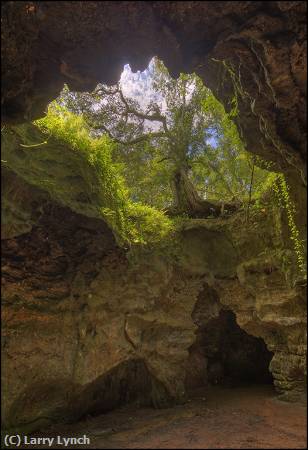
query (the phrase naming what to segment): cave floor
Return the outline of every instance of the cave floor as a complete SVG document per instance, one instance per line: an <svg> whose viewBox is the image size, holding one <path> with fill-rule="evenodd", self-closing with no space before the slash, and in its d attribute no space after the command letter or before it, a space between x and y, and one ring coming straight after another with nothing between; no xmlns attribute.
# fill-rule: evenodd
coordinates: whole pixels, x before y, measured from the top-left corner
<svg viewBox="0 0 308 450"><path fill-rule="evenodd" d="M80 448L118 449L133 448L184 448L188 449L249 448L306 448L307 444L306 421L307 423L306 408L303 404L282 402L276 398L272 386L268 385L256 386L243 386L235 388L225 388L216 386L210 389L202 389L194 391L185 405L181 405L171 408L157 410L150 408L141 408L137 409L131 405L123 407L115 411L95 417L90 417L72 425L56 425L34 435L38 436L54 436L75 437L85 435L90 438L90 445L74 446Z"/></svg>

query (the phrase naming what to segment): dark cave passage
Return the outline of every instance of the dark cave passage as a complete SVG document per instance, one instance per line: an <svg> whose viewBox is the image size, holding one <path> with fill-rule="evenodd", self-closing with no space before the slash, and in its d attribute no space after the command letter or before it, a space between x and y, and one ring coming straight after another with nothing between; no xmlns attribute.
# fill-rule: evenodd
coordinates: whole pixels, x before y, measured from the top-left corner
<svg viewBox="0 0 308 450"><path fill-rule="evenodd" d="M210 320L207 325L199 328L196 335L196 340L190 349L190 367L187 373L186 382L187 394L192 389L207 386L219 385L230 388L251 384L273 384L273 377L269 370L269 364L273 355L267 348L263 340L248 334L237 325L235 315L231 310L222 310L217 317ZM93 416L108 412L128 403L133 403L136 408L144 406L151 406L155 408L170 406L173 402L166 389L148 370L143 360L139 359L134 359L123 362L99 378L84 391L77 402L77 411L84 411L83 417L88 415Z"/></svg>
<svg viewBox="0 0 308 450"><path fill-rule="evenodd" d="M248 334L237 325L235 315L232 311L226 310L221 310L219 316L212 319L203 326L199 326L196 335L196 340L189 350L190 353L186 381L187 390L208 385L223 385L227 387L234 387L243 384L273 384L273 378L269 369L269 365L273 355L267 348L263 339L252 336Z"/></svg>

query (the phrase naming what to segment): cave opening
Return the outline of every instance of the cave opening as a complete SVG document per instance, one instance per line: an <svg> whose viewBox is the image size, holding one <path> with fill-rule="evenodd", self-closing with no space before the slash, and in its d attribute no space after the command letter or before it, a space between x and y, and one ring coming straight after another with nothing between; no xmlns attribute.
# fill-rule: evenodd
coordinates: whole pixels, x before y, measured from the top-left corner
<svg viewBox="0 0 308 450"><path fill-rule="evenodd" d="M283 446L304 449L306 442L304 411L262 398L262 384L272 389L274 376L277 393L294 398L305 389L305 279L297 274L296 260L303 272L305 220L306 198L305 159L305 2L219 2L126 2L55 2L4 2L3 16L4 32L3 148L4 214L3 302L4 410L3 429L47 432L44 427L104 414L104 418L85 422L64 431L68 437L89 431L93 448L117 448L115 430L126 440L118 448L133 448L132 439L152 448L186 447L233 448ZM132 69L145 68L149 55L159 55L173 79L180 76L180 91L178 81L156 77L162 91L169 92L168 112L159 96L148 97L141 84L149 85L149 68L135 76L127 67L121 92L117 84L124 62L130 62ZM142 406L168 407L184 395L183 379L186 373L186 392L197 387L213 387L212 396L187 407L186 422L181 408L163 413L145 411ZM198 329L195 336L191 313L204 280L209 276L220 297L207 287L199 320L192 318ZM124 427L106 414L131 402L131 413L123 414ZM272 194L279 183L295 204L283 207ZM105 90L100 111L89 96L100 80ZM64 82L68 87L56 101L58 106L43 118L47 103L58 96ZM140 419L143 415L157 430L156 446L150 431ZM246 410L236 388L247 385ZM254 383L261 385L258 395L248 392ZM234 395L229 410L223 395ZM189 78L196 87L193 105ZM200 227L205 229L206 239L199 239ZM245 330L266 337L249 336ZM188 252L181 253L183 241ZM172 93L180 92L177 102ZM176 230L178 241L172 240Z"/></svg>
<svg viewBox="0 0 308 450"><path fill-rule="evenodd" d="M124 65L120 80L112 86L99 83L92 92L73 91L70 83L66 84L57 99L49 104L46 117L35 122L39 129L80 149L84 148L86 133L87 162L99 169L101 177L116 179L110 188L114 191L112 199L99 192L93 196L93 186L87 186L91 193L76 196L77 204L85 204L90 199L97 206L98 201L105 203L103 211L111 209L114 216L126 213L118 208L118 204L133 203L127 207L130 216L144 214L143 208L150 207L171 217L187 215L192 218L213 218L231 215L242 209L247 202L254 202L254 193L261 189L270 172L252 163L252 157L245 145L233 120L239 113L233 96L225 108L217 99L211 90L196 73L181 73L174 79L164 64L158 57L153 57L144 71L133 72L129 64ZM115 232L126 233L119 226L117 217L111 224ZM110 222L110 213L102 214L105 221ZM254 189L251 197L252 169ZM107 166L103 161L106 157L110 159ZM94 149L100 145L99 152ZM124 188L128 194L123 194Z"/></svg>
<svg viewBox="0 0 308 450"><path fill-rule="evenodd" d="M197 388L207 386L209 387L217 385L228 388L260 384L273 385L273 377L269 369L269 364L274 354L268 350L263 339L250 335L240 328L236 321L236 315L230 310L221 310L217 316L211 319L204 325L200 325L196 333L196 340L189 350L189 361L188 370L186 378L186 386L188 391Z"/></svg>

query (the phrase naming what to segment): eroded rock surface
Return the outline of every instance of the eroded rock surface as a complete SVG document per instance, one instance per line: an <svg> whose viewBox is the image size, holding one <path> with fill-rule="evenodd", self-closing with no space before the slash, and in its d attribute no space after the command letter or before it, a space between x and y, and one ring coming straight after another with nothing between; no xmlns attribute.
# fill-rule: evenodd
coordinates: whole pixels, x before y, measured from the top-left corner
<svg viewBox="0 0 308 450"><path fill-rule="evenodd" d="M138 376L134 377L127 368L117 370L123 363L138 360L145 364L142 373L149 373L149 383L141 391L151 404L161 407L172 398L178 401L183 399L186 351L194 339L194 327L191 321L191 315L194 299L202 285L202 280L192 274L186 274L160 257L151 255L139 263L130 265L124 251L117 248L112 234L101 221L87 219L68 210L51 207L48 213L30 233L4 241L3 246L3 354L6 360L3 372L3 403L7 425L30 424L40 425L41 421L77 418L93 409L96 399L86 394L93 391L100 392L99 407L101 411L106 409L109 401L113 407L124 399L115 397L110 398L110 389L106 388L106 397L102 393L103 386L127 382L128 373L131 380L130 388L138 391ZM106 382L106 374L112 371Z"/></svg>
<svg viewBox="0 0 308 450"><path fill-rule="evenodd" d="M104 412L129 400L160 407L185 400L185 388L189 350L196 340L197 327L215 320L223 308L235 312L238 325L250 335L262 338L270 351L274 353L270 368L279 391L293 400L303 393L305 382L305 306L303 288L296 285L297 275L287 271L291 266L282 256L291 255L281 237L281 230L268 226L265 231L260 225L265 219L258 216L249 224L241 223L241 214L227 219L189 220L179 234L176 247L160 249L141 249L134 253L119 248L111 232L101 220L88 218L50 203L30 232L3 241L2 258L3 288L3 398L4 426L35 430L50 422L71 421L89 413ZM195 308L201 297L204 306L197 313ZM242 229L239 237L238 228L241 224Z"/></svg>
<svg viewBox="0 0 308 450"><path fill-rule="evenodd" d="M197 72L229 110L235 97L239 112L238 125L250 151L260 155L273 163L273 168L284 171L297 184L306 184L306 13L306 3L301 1L245 2L142 2L129 1L113 2L92 2L3 2L2 19L2 96L3 119L7 122L18 122L29 121L42 115L49 101L57 97L65 81L74 90L92 90L99 81L113 85L118 81L124 64L129 63L133 70L144 70L151 58L156 55L165 63L173 76L177 76L180 72Z"/></svg>
<svg viewBox="0 0 308 450"><path fill-rule="evenodd" d="M223 310L233 311L239 326L251 336L262 339L273 356L270 366L275 385L284 398L296 399L303 393L306 378L305 281L300 277L284 214L279 210L265 209L252 216L248 224L240 211L227 219L188 220L170 247L126 250L118 246L112 233L97 213L97 191L90 198L76 161L59 144L52 141L38 149L25 150L20 145L40 142L45 139L32 125L2 129L6 146L4 156L4 236L2 256L3 290L3 416L5 428L37 429L50 422L73 421L86 414L106 411L126 401L134 401L159 407L184 400L190 349L196 342L198 328L216 320ZM273 162L273 169L282 170L288 176L297 211L296 220L302 234L306 231L305 154L305 27L304 2L5 2L3 6L3 117L7 124L28 121L41 115L49 101L56 97L66 81L72 89L91 90L99 80L111 84L117 82L124 63L130 63L133 70L144 69L153 55L160 57L175 77L181 71L196 71L229 109L235 97L239 111L238 123L249 150ZM203 359L201 379L209 369Z"/></svg>

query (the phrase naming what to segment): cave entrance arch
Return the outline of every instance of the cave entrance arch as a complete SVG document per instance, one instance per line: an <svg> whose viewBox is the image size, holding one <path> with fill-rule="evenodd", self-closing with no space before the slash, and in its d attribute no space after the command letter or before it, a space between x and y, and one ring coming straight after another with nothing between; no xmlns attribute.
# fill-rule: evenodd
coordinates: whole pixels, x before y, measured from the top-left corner
<svg viewBox="0 0 308 450"><path fill-rule="evenodd" d="M305 174L306 160L305 108L306 76L306 2L221 2L217 4L210 2L67 2L62 4L46 2L4 2L2 9L3 23L2 48L3 52L2 71L3 87L2 118L5 123L23 123L42 116L49 100L56 98L65 82L74 90L91 91L99 81L109 84L117 83L123 64L130 63L135 70L144 69L152 56L156 55L163 60L171 73L176 76L181 72L189 73L195 71L226 106L237 89L239 100L239 124L251 151L275 163L279 169L290 176L297 185L306 184ZM214 61L226 61L231 71L224 71L222 66Z"/></svg>
<svg viewBox="0 0 308 450"><path fill-rule="evenodd" d="M273 355L268 349L263 339L250 335L240 328L236 321L236 316L231 310L221 309L217 316L209 320L206 324L198 323L198 328L196 332L196 340L190 348L187 368L186 383L186 387L188 391L202 387L220 385L226 387L239 387L245 385L267 384L272 386L273 382L273 377L269 369L269 365Z"/></svg>

